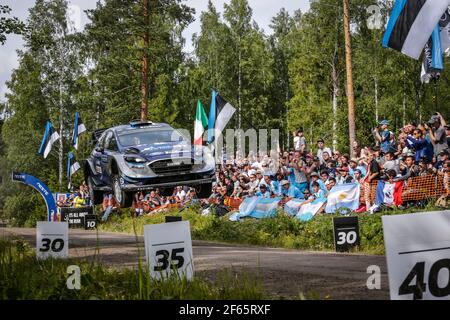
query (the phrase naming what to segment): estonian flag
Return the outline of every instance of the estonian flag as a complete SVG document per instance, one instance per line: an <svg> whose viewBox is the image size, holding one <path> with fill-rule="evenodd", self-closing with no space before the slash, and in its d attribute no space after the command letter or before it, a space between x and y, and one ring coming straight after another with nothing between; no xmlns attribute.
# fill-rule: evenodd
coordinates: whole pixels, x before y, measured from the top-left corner
<svg viewBox="0 0 450 320"><path fill-rule="evenodd" d="M216 92L213 90L208 123L208 143L214 142L216 133L220 135L227 124L235 112L237 110Z"/></svg>
<svg viewBox="0 0 450 320"><path fill-rule="evenodd" d="M78 111L77 113L76 111L75 117L74 128L72 140L72 144L74 145L75 149L78 149L78 136L82 134L82 133L86 131L86 128L84 124L83 124Z"/></svg>
<svg viewBox="0 0 450 320"><path fill-rule="evenodd" d="M391 14L383 40L383 47L389 47L415 59L419 59L423 49L430 37L433 31L439 22L441 17L447 9L450 4L450 0L396 0Z"/></svg>
<svg viewBox="0 0 450 320"><path fill-rule="evenodd" d="M69 189L70 189L71 181L71 176L75 173L80 169L80 166L78 162L75 162L74 156L72 152L69 152L68 155L68 164L67 168L68 172Z"/></svg>
<svg viewBox="0 0 450 320"><path fill-rule="evenodd" d="M38 152L40 154L45 158L47 157L51 150L54 142L56 142L60 137L57 131L55 131L50 121L47 121L45 133Z"/></svg>
<svg viewBox="0 0 450 320"><path fill-rule="evenodd" d="M438 25L433 32L431 37L427 43L424 50L424 54L421 75L421 83L429 83L430 79L435 78L437 79L444 67L443 64L442 50L440 36L440 29Z"/></svg>

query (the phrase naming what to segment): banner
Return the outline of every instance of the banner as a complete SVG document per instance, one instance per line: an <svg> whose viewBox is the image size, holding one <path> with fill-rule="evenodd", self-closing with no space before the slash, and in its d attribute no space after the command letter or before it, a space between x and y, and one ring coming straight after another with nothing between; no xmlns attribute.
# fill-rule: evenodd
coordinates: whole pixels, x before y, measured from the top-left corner
<svg viewBox="0 0 450 320"><path fill-rule="evenodd" d="M13 172L12 175L12 181L21 182L32 187L39 192L44 199L47 207L48 215L48 221L52 221L55 216L57 209L54 197L49 188L41 181L37 178L33 176L29 175L25 173L21 173Z"/></svg>
<svg viewBox="0 0 450 320"><path fill-rule="evenodd" d="M60 209L61 217L61 221L64 222L64 221L68 222L69 228L84 228L85 226L85 216L88 215L92 215L93 213L93 208L91 207L75 208L65 207L61 207Z"/></svg>
<svg viewBox="0 0 450 320"><path fill-rule="evenodd" d="M343 208L349 209L353 211L358 209L360 200L360 185L355 183L351 183L349 184L343 184L334 186L330 191L326 208L326 213L335 213L338 209Z"/></svg>
<svg viewBox="0 0 450 320"><path fill-rule="evenodd" d="M277 208L281 198L271 198L253 197L249 197L244 199L240 206L239 211L231 215L229 219L232 221L237 221L243 217L250 217L259 219L264 218L271 217L275 216Z"/></svg>
<svg viewBox="0 0 450 320"><path fill-rule="evenodd" d="M318 212L326 202L328 200L325 198L318 198L312 202L305 204L302 205L296 217L298 219L305 222L311 220Z"/></svg>

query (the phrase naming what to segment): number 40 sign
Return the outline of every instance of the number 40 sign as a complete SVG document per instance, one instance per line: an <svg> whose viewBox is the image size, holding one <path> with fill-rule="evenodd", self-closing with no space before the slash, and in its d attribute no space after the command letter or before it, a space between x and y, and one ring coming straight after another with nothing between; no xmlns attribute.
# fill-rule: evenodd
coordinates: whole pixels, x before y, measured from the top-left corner
<svg viewBox="0 0 450 320"><path fill-rule="evenodd" d="M443 299L450 300L450 211L386 216L382 216L388 271L391 299L400 300L416 300L425 299L432 300Z"/></svg>
<svg viewBox="0 0 450 320"><path fill-rule="evenodd" d="M146 255L147 261L151 276L157 279L165 278L175 273L181 277L186 277L189 281L193 276L194 272L191 235L189 221L180 221L160 224L144 225L144 232Z"/></svg>

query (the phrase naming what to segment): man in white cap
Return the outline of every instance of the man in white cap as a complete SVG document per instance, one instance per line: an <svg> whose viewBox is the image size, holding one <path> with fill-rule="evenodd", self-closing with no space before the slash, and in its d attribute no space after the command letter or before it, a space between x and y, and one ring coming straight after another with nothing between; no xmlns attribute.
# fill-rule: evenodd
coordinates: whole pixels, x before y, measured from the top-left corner
<svg viewBox="0 0 450 320"><path fill-rule="evenodd" d="M292 185L291 186L288 180L282 180L281 183L281 196L288 199L285 199L285 201L287 200L288 201L292 199L293 198L303 198L303 194L301 193L299 189Z"/></svg>

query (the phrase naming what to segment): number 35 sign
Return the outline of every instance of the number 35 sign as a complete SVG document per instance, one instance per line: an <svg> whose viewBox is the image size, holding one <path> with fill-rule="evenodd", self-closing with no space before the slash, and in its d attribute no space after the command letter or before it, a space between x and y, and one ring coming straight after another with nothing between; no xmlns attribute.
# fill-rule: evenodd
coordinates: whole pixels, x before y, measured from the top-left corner
<svg viewBox="0 0 450 320"><path fill-rule="evenodd" d="M193 277L194 272L191 235L189 221L176 222L148 225L144 225L144 232L146 256L148 265L150 269L150 273L153 278L159 279L167 277L172 273L176 274L183 278L185 275L188 280Z"/></svg>
<svg viewBox="0 0 450 320"><path fill-rule="evenodd" d="M38 259L45 259L49 257L58 258L64 258L68 257L69 252L68 247L68 222L53 222L37 221L36 246L36 254Z"/></svg>
<svg viewBox="0 0 450 320"><path fill-rule="evenodd" d="M450 211L440 212L382 216L390 289L391 299L400 300L413 300L425 299L432 300L443 299L450 300Z"/></svg>

